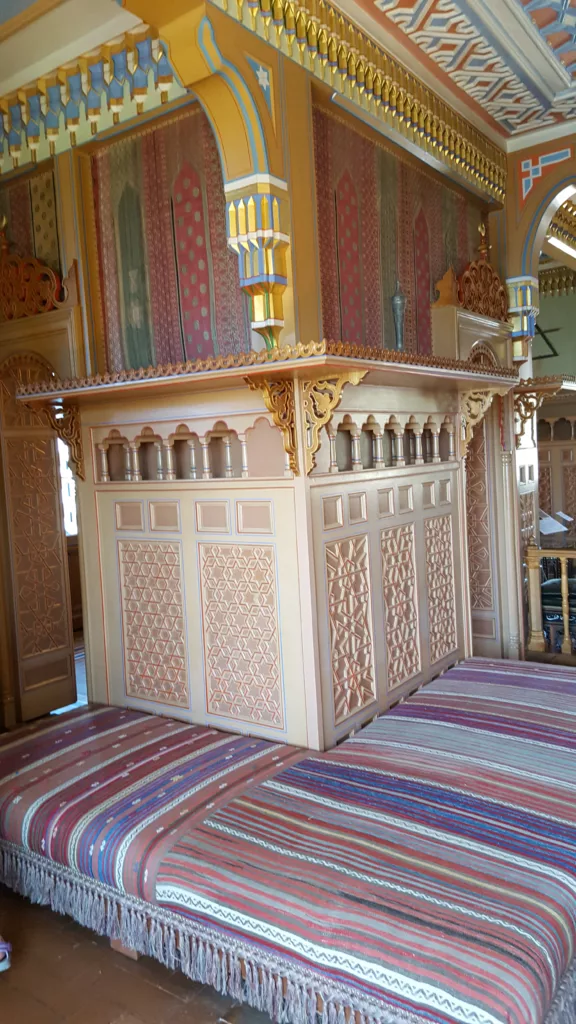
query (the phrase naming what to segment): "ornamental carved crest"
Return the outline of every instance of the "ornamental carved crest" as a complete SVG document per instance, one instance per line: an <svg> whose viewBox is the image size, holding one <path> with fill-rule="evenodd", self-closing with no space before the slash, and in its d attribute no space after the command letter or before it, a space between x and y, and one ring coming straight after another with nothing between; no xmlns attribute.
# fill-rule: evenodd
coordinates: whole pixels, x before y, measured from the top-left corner
<svg viewBox="0 0 576 1024"><path fill-rule="evenodd" d="M485 226L480 224L481 243L479 247L479 258L475 261L471 262L458 280L458 298L460 306L464 309L503 322L508 322L508 299L507 292L499 276L487 259L488 251Z"/></svg>
<svg viewBox="0 0 576 1024"><path fill-rule="evenodd" d="M50 268L33 257L22 257L10 252L6 231L6 217L0 219L0 323L33 316L75 303L75 268L67 283L69 288L64 287L60 277Z"/></svg>

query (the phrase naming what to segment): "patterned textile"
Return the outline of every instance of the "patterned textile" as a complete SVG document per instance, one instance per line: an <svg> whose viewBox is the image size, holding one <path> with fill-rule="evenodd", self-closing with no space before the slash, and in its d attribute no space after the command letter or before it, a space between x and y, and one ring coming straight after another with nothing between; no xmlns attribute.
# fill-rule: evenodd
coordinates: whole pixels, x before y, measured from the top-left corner
<svg viewBox="0 0 576 1024"><path fill-rule="evenodd" d="M216 141L204 115L196 104L190 111L150 131L134 133L105 147L91 159L101 282L101 297L109 366L112 370L248 350L250 345L246 300L240 288L237 256L227 247L224 189Z"/></svg>
<svg viewBox="0 0 576 1024"><path fill-rule="evenodd" d="M395 342L391 303L397 278L407 299L403 341L408 351L432 352L430 305L434 300L434 287L451 265L458 275L477 254L480 209L440 181L337 118L316 107L314 114L314 139L323 325L324 337L372 346L394 348Z"/></svg>
<svg viewBox="0 0 576 1024"><path fill-rule="evenodd" d="M0 185L0 217L5 216L7 220L7 235L14 252L23 257L34 256L59 273L60 267L59 246L54 184L54 176L52 171L37 171L21 183L17 180Z"/></svg>
<svg viewBox="0 0 576 1024"><path fill-rule="evenodd" d="M576 1016L576 672L566 668L472 658L456 667L337 748L318 755L116 708L94 708L0 738L0 881L197 979L269 1013L280 1024L485 1024L572 1024Z"/></svg>
<svg viewBox="0 0 576 1024"><path fill-rule="evenodd" d="M256 943L263 959L273 954L317 978L318 991L344 990L344 1001L384 1022L424 1021L435 1024L541 1024L573 958L576 936L576 672L523 663L471 660L455 668L333 751L304 759L212 812L200 826L179 836L157 874L156 901L196 920L216 922Z"/></svg>
<svg viewBox="0 0 576 1024"><path fill-rule="evenodd" d="M90 707L0 738L0 838L129 894L153 900L155 873L165 852L178 835L243 784L257 780L299 755L291 748L265 741L222 733L208 727L195 726L115 707Z"/></svg>

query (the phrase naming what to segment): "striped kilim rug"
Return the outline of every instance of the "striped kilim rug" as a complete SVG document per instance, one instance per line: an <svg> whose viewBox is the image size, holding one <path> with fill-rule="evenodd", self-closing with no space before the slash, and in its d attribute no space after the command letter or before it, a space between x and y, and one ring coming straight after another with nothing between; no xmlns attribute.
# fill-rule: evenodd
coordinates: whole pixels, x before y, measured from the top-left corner
<svg viewBox="0 0 576 1024"><path fill-rule="evenodd" d="M58 726L0 739L0 796L1 876L9 885L206 982L265 1011L282 1024L572 1024L576 1019L576 671L531 664L473 659L458 666L333 751L318 756L115 709L102 709L59 721ZM100 749L101 768L87 776L86 745L94 759ZM132 780L123 775L151 755L151 761ZM128 745L111 770L116 742ZM149 742L151 749L142 755L137 746Z"/></svg>

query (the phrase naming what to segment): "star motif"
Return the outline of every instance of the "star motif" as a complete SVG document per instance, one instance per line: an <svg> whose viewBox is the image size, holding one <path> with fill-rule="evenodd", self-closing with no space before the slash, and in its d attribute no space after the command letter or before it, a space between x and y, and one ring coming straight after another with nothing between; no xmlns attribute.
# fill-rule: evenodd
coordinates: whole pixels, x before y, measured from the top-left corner
<svg viewBox="0 0 576 1024"><path fill-rule="evenodd" d="M258 83L263 90L267 90L270 86L269 75L268 71L261 66L259 66L257 72Z"/></svg>

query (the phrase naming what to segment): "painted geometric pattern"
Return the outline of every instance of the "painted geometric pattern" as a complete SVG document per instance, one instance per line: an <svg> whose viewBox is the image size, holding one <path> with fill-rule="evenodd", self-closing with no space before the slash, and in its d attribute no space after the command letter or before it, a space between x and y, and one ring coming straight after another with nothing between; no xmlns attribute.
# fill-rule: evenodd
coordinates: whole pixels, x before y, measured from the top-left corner
<svg viewBox="0 0 576 1024"><path fill-rule="evenodd" d="M430 664L434 664L456 649L458 645L456 625L452 530L451 515L425 519L426 576L427 580L430 640Z"/></svg>
<svg viewBox="0 0 576 1024"><path fill-rule="evenodd" d="M54 178L51 170L33 177L30 184L34 238L34 251L37 258L58 272L60 264L54 184Z"/></svg>
<svg viewBox="0 0 576 1024"><path fill-rule="evenodd" d="M420 646L418 620L414 524L410 523L382 531L381 540L383 592L386 614L386 640L388 663L388 682L389 688L399 685L418 673L421 668Z"/></svg>
<svg viewBox="0 0 576 1024"><path fill-rule="evenodd" d="M552 501L551 478L551 467L547 466L539 466L539 505L542 511L549 515L552 515Z"/></svg>
<svg viewBox="0 0 576 1024"><path fill-rule="evenodd" d="M25 658L66 647L69 641L69 628L66 579L63 555L59 486L53 441L48 438L31 440L21 437L7 439L6 443L15 581L18 609L19 655Z"/></svg>
<svg viewBox="0 0 576 1024"><path fill-rule="evenodd" d="M419 352L431 353L432 347L431 324L431 311L430 307L431 295L430 240L428 226L424 211L420 209L414 223L414 267L416 287L416 297L417 348Z"/></svg>
<svg viewBox="0 0 576 1024"><path fill-rule="evenodd" d="M358 197L351 175L347 170L338 183L336 191L338 251L338 259L340 274L340 288L342 339L353 344L361 344L363 339L362 324L362 297L359 249L360 235Z"/></svg>
<svg viewBox="0 0 576 1024"><path fill-rule="evenodd" d="M274 728L284 728L283 695L280 655L277 584L274 549L270 546L200 544L201 578L208 713Z"/></svg>
<svg viewBox="0 0 576 1024"><path fill-rule="evenodd" d="M145 541L118 541L121 580L126 692L128 696L178 707L189 707L186 660L186 641L184 619L181 556L179 544L173 542Z"/></svg>
<svg viewBox="0 0 576 1024"><path fill-rule="evenodd" d="M451 78L453 82L507 130L512 133L554 123L562 116L572 116L576 111L576 100L572 97L545 105L540 94L536 94L526 82L509 65L509 58L504 46L494 36L489 40L485 38L473 17L466 12L467 5L460 0L374 0L376 7ZM557 0L565 6L565 0Z"/></svg>
<svg viewBox="0 0 576 1024"><path fill-rule="evenodd" d="M521 4L529 15L550 48L572 76L576 76L576 10L573 0L520 0Z"/></svg>
<svg viewBox="0 0 576 1024"><path fill-rule="evenodd" d="M370 621L370 584L368 560L368 538L364 535L342 540L326 545L326 562L328 589L328 610L330 627L333 694L336 725L375 699L376 693L373 658L373 645Z"/></svg>
<svg viewBox="0 0 576 1024"><path fill-rule="evenodd" d="M467 460L467 490L466 495L468 534L470 591L472 610L488 610L493 608L492 568L492 555L490 537L490 512L488 490L485 425L483 420L474 429Z"/></svg>
<svg viewBox="0 0 576 1024"><path fill-rule="evenodd" d="M183 334L187 359L203 358L213 353L209 264L202 188L200 177L191 165L185 164L175 182L173 194L175 235Z"/></svg>

